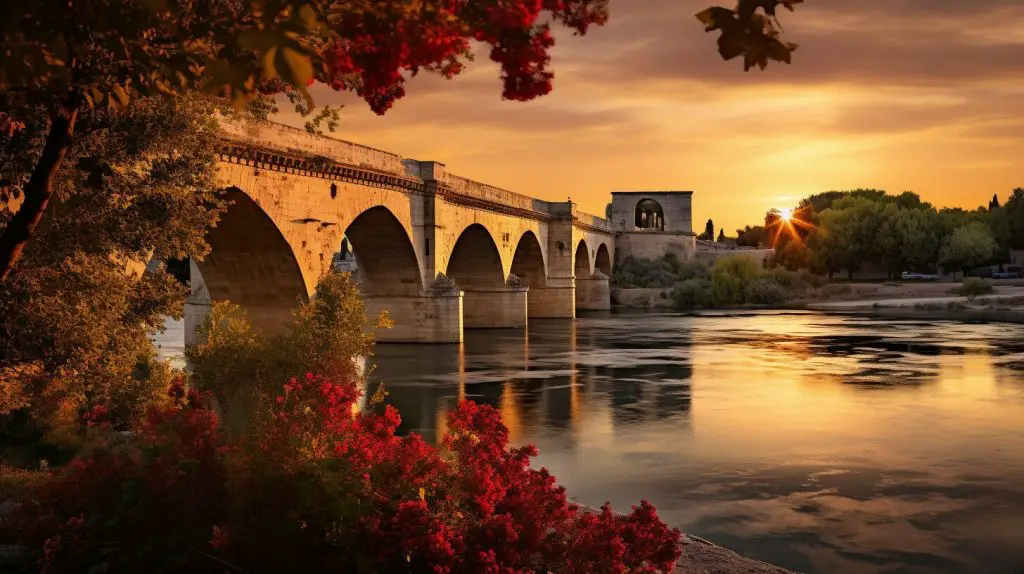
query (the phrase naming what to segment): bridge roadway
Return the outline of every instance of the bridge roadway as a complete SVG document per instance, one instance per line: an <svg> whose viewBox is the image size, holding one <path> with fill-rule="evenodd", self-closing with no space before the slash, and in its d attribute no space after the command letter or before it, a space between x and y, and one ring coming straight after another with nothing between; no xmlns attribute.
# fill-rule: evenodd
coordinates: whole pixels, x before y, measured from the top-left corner
<svg viewBox="0 0 1024 574"><path fill-rule="evenodd" d="M244 307L254 324L272 333L286 325L296 305L312 296L318 279L328 270L345 237L356 255L369 313L387 309L395 326L377 333L380 342L461 343L465 328L525 328L529 318L572 318L582 309L607 309L616 234L609 221L578 211L574 203L543 201L454 175L441 162L412 160L388 152L271 123L224 122L218 153L219 179L233 203L209 235L211 254L195 263L203 280L194 282L193 302L229 300ZM186 333L190 335L203 316L202 311L187 314Z"/></svg>

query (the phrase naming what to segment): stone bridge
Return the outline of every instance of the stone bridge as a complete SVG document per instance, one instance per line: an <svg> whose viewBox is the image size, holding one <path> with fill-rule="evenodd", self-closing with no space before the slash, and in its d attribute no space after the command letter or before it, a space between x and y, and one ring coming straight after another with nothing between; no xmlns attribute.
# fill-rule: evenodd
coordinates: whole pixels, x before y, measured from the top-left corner
<svg viewBox="0 0 1024 574"><path fill-rule="evenodd" d="M610 304L608 281L614 259L615 234L609 221L577 211L572 202L546 202L450 174L443 163L407 159L395 154L270 123L223 122L219 153L219 177L233 204L208 236L212 251L203 261L195 261L210 300L229 300L244 307L253 323L271 332L286 325L297 303L308 300L346 238L357 258L361 286L370 313L387 309L395 327L378 332L379 342L461 343L464 328L525 328L529 318L573 318L579 309L607 309ZM190 334L202 314L191 314L185 324Z"/></svg>

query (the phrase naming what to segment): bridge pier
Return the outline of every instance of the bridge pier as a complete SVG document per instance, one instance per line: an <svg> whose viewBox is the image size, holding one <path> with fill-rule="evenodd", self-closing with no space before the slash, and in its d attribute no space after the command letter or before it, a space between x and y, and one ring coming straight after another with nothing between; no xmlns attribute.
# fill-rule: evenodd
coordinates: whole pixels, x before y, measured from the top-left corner
<svg viewBox="0 0 1024 574"><path fill-rule="evenodd" d="M474 287L464 290L463 313L463 324L466 329L504 328L525 328L527 324L528 310L528 287Z"/></svg>
<svg viewBox="0 0 1024 574"><path fill-rule="evenodd" d="M571 276L563 279L555 278L548 278L546 287L531 287L528 293L528 317L533 318L575 318L575 290Z"/></svg>
<svg viewBox="0 0 1024 574"><path fill-rule="evenodd" d="M595 270L589 278L576 278L576 309L585 311L594 310L610 310L610 291L609 278L599 271Z"/></svg>
<svg viewBox="0 0 1024 574"><path fill-rule="evenodd" d="M461 343L463 339L463 294L457 292L433 293L423 296L366 297L365 301L366 315L370 318L376 318L382 311L386 311L392 324L391 328L376 330L375 335L377 342L384 343Z"/></svg>

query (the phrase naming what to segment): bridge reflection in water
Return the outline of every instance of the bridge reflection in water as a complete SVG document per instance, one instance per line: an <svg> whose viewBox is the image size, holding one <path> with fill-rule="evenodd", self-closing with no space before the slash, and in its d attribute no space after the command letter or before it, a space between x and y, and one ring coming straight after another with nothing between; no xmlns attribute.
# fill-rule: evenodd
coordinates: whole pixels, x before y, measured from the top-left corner
<svg viewBox="0 0 1024 574"><path fill-rule="evenodd" d="M500 411L514 445L529 441L543 446L550 441L554 449L563 450L581 441L597 440L615 433L616 429L665 421L673 432L689 431L691 365L686 354L634 354L630 363L609 355L593 339L601 336L601 322L619 319L585 318L586 329L571 321L532 321L525 337L521 331L474 331L460 346L380 345L372 361L374 368L368 390L372 394L381 383L388 392L388 400L402 415L401 431L421 433L427 440L436 441L445 433L447 415L462 397L493 406ZM688 347L688 329L678 331L680 348Z"/></svg>

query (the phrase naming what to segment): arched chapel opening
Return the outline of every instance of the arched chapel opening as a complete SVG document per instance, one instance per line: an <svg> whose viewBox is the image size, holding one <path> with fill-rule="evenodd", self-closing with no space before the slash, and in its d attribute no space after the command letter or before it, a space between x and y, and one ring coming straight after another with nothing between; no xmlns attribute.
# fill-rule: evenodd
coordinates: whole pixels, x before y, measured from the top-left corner
<svg viewBox="0 0 1024 574"><path fill-rule="evenodd" d="M635 210L635 228L642 229L663 231L665 226L664 216L664 212L661 205L657 201L650 199L643 199L637 203Z"/></svg>

